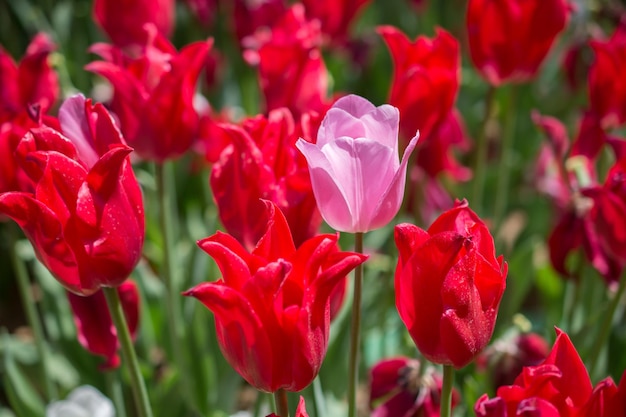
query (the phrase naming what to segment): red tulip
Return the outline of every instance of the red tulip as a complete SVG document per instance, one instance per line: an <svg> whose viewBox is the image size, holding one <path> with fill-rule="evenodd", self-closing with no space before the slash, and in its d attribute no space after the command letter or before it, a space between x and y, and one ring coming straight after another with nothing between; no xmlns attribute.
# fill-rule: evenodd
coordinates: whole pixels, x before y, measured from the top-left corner
<svg viewBox="0 0 626 417"><path fill-rule="evenodd" d="M612 378L608 377L597 384L592 393L588 401L578 415L582 417L592 416L595 417L626 417L626 370L622 375L619 386L616 386Z"/></svg>
<svg viewBox="0 0 626 417"><path fill-rule="evenodd" d="M114 95L111 107L120 120L120 127L127 141L141 157L159 162L180 156L188 150L198 135L199 127L199 117L193 105L196 81L206 61L207 55L212 45L212 40L197 42L188 45L179 52L151 26L147 30L150 35L139 58L133 59L126 56L117 48L104 44L95 44L91 49L106 60L89 63L86 69L107 78L114 88Z"/></svg>
<svg viewBox="0 0 626 417"><path fill-rule="evenodd" d="M303 0L302 3L305 6L308 19L320 19L322 32L328 37L328 40L334 44L340 45L346 42L350 25L357 16L372 0Z"/></svg>
<svg viewBox="0 0 626 417"><path fill-rule="evenodd" d="M59 88L57 76L50 65L48 57L57 47L46 34L41 33L34 37L27 49L25 54L18 65L4 49L0 46L0 124L15 117L21 113L25 113L30 106L38 104L42 113L47 112L55 103L59 94Z"/></svg>
<svg viewBox="0 0 626 417"><path fill-rule="evenodd" d="M145 24L152 24L162 36L169 37L173 29L174 24L175 0L95 0L93 4L93 19L102 29L116 46L123 47L144 45L149 37L143 28Z"/></svg>
<svg viewBox="0 0 626 417"><path fill-rule="evenodd" d="M626 65L626 27L619 26L609 41L592 41L591 44L595 53L595 59L590 69L588 77L588 84L591 110L600 118L604 128L612 128L626 123L626 81L623 76L622 70Z"/></svg>
<svg viewBox="0 0 626 417"><path fill-rule="evenodd" d="M258 30L253 37L247 39L245 45L248 49L243 53L248 64L258 66L260 85L265 101L266 112L282 107L287 107L298 121L303 113L311 111L324 112L328 106L327 90L328 86L328 75L319 47L321 43L319 20L307 21L302 4L296 4L289 9L270 30Z"/></svg>
<svg viewBox="0 0 626 417"><path fill-rule="evenodd" d="M502 417L524 415L529 415L557 417L564 416L587 416L578 413L590 397L592 390L592 385L584 365L567 334L557 329L557 338L548 356L544 362L536 366L526 367L516 379L513 385L500 387L497 391L497 396L490 400L485 393L476 403L474 409L478 417Z"/></svg>
<svg viewBox="0 0 626 417"><path fill-rule="evenodd" d="M406 140L410 140L418 129L423 141L427 141L440 124L446 121L453 108L459 87L460 75L460 58L458 41L444 29L438 29L434 39L429 39L421 35L412 43L403 32L392 26L381 26L376 29L387 45L394 63L394 71L388 103L400 109L400 134Z"/></svg>
<svg viewBox="0 0 626 417"><path fill-rule="evenodd" d="M395 227L395 240L400 254L395 276L396 303L400 316L421 353L430 361L460 368L468 364L488 343L492 335L500 301L505 288L507 265L501 256L496 259L493 239L484 223L468 206L467 201L457 202L456 207L442 214L426 231L410 224L401 224Z"/></svg>
<svg viewBox="0 0 626 417"><path fill-rule="evenodd" d="M214 164L211 174L211 186L217 205L221 221L227 231L247 248L251 249L265 232L267 220L262 214L264 206L260 198L272 201L281 209L288 221L295 244L299 245L316 234L322 220L315 201L306 162L294 145L298 138L293 119L288 109L271 110L268 117L260 116L244 120L241 127L227 124L220 125L220 136L226 138L231 144L221 154L219 161Z"/></svg>
<svg viewBox="0 0 626 417"><path fill-rule="evenodd" d="M100 291L86 297L66 292L74 315L74 321L76 325L78 340L82 346L94 355L104 356L106 360L100 367L103 371L119 367L120 361L118 354L118 344L117 332L111 318L104 294ZM138 325L139 317L139 294L136 284L130 279L120 285L117 289L130 333L134 339Z"/></svg>
<svg viewBox="0 0 626 417"><path fill-rule="evenodd" d="M231 236L219 233L198 242L199 246L216 260L223 276L219 281L203 283L185 292L184 295L196 297L214 313L219 345L226 359L244 379L259 390L274 392L280 389L299 391L306 387L317 375L326 352L329 333L329 300L331 292L346 274L367 258L363 255L336 251L338 234L319 235L306 241L298 248L294 246L286 219L274 203L266 202L269 220L265 234L250 254Z"/></svg>
<svg viewBox="0 0 626 417"><path fill-rule="evenodd" d="M495 86L509 82L526 82L534 77L557 36L565 27L569 19L570 7L567 0L469 0L466 21L471 59L479 72L489 83Z"/></svg>
<svg viewBox="0 0 626 417"><path fill-rule="evenodd" d="M382 360L373 366L370 373L370 406L373 410L370 417L390 417L401 416L440 417L440 403L443 379L440 373L435 372L434 368L430 367L424 372L420 373L420 361L403 357ZM458 404L460 399L458 391L452 390L452 409Z"/></svg>
<svg viewBox="0 0 626 417"><path fill-rule="evenodd" d="M33 245L38 258L68 290L80 295L92 295L102 286L116 287L126 280L140 258L144 236L144 218L141 192L129 162L128 154L132 151L125 143L111 116L101 104L92 105L91 101L77 95L65 101L59 111L60 131L47 127L34 128L21 140L16 153L18 163L34 184L34 192L10 192L0 195L0 212L10 217L20 225Z"/></svg>

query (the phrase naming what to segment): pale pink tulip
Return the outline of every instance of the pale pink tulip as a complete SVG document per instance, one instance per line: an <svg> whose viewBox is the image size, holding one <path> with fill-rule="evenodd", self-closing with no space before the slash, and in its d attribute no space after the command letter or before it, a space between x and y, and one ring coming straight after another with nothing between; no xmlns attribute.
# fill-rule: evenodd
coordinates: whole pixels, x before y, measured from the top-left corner
<svg viewBox="0 0 626 417"><path fill-rule="evenodd" d="M382 227L391 221L398 212L403 198L407 165L408 159L418 140L419 134L415 135L407 147L400 163L398 153L398 134L399 112L397 108L387 104L377 107L365 99L355 95L349 95L338 100L327 113L320 127L316 145L299 138L296 145L308 161L313 189L319 209L325 221L336 230L344 232L365 232Z"/></svg>

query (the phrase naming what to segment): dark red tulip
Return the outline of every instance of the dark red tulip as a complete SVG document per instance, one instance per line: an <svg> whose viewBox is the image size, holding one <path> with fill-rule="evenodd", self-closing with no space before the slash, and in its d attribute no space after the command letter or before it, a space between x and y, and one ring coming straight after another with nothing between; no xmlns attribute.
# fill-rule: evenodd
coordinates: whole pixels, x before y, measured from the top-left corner
<svg viewBox="0 0 626 417"><path fill-rule="evenodd" d="M495 86L510 82L525 82L533 79L556 37L565 27L569 19L570 7L567 0L469 0L467 8L466 23L471 58L479 73L491 84Z"/></svg>
<svg viewBox="0 0 626 417"><path fill-rule="evenodd" d="M107 44L95 44L91 49L106 60L89 63L85 68L106 78L115 88L111 108L119 118L121 129L129 145L143 158L159 162L178 157L187 151L198 137L200 123L199 116L194 107L195 86L200 73L206 62L206 57L213 43L211 39L192 43L177 51L169 41L157 33L153 25L146 29L150 36L145 44L141 45L141 55L137 58L131 58L118 49Z"/></svg>
<svg viewBox="0 0 626 417"><path fill-rule="evenodd" d="M485 393L476 403L474 409L477 417L505 417L525 415L548 417L575 416L587 416L579 413L590 397L592 390L592 385L584 365L567 334L557 329L557 338L547 358L541 364L524 368L512 385L498 388L496 397L490 399Z"/></svg>
<svg viewBox="0 0 626 417"><path fill-rule="evenodd" d="M139 46L144 45L148 39L148 35L144 29L144 25L149 24L153 25L162 36L167 37L173 32L175 8L175 0L94 0L92 13L94 21L98 24L116 46L120 47Z"/></svg>
<svg viewBox="0 0 626 417"><path fill-rule="evenodd" d="M461 368L473 360L489 342L493 331L500 301L506 285L507 266L502 257L496 258L493 238L485 224L468 206L465 200L443 214L426 231L410 224L401 224L395 227L395 239L399 254L399 258L395 276L396 303L400 316L421 353L432 362Z"/></svg>
<svg viewBox="0 0 626 417"><path fill-rule="evenodd" d="M214 313L218 342L226 359L243 378L259 390L273 392L279 390L300 391L313 381L319 370L327 349L330 323L330 294L348 272L365 260L366 256L336 250L338 234L317 235L295 248L286 219L274 203L266 202L268 220L266 232L251 253L230 235L219 233L198 242L199 246L216 261L222 273L222 280L203 283L185 292L184 295L195 297Z"/></svg>
<svg viewBox="0 0 626 417"><path fill-rule="evenodd" d="M272 201L281 209L288 221L294 242L298 245L315 235L322 221L315 199L306 162L294 145L298 138L293 118L287 108L270 111L268 117L260 116L244 120L240 126L229 124L218 125L221 133L213 139L225 138L230 145L221 153L220 158L213 166L210 180L221 221L227 231L247 248L252 249L264 233L268 220L260 214L264 212L264 205L260 199Z"/></svg>
<svg viewBox="0 0 626 417"><path fill-rule="evenodd" d="M31 242L39 259L66 289L77 294L91 295L103 286L116 287L127 279L140 258L144 239L144 217L141 191L133 172L128 156L132 149L127 146L113 119L102 104L93 104L78 94L65 101L59 111L60 131L45 126L33 129L21 140L16 152L18 163L33 183L33 192L8 192L0 195L0 212L10 217L20 225Z"/></svg>

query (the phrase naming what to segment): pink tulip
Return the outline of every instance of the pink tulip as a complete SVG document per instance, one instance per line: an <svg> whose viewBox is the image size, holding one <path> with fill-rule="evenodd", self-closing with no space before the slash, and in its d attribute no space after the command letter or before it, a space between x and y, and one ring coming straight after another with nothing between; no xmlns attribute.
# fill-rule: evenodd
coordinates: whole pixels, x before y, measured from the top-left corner
<svg viewBox="0 0 626 417"><path fill-rule="evenodd" d="M398 135L399 113L398 109L390 105L375 106L364 98L354 95L349 95L338 100L327 113L319 129L316 145L299 138L296 145L305 156L309 166L313 190L320 210L325 221L336 230L347 232L364 232L380 228L392 220L399 210L403 198L407 165L408 159L416 144L419 136L417 133L410 142L400 163L398 155Z"/></svg>

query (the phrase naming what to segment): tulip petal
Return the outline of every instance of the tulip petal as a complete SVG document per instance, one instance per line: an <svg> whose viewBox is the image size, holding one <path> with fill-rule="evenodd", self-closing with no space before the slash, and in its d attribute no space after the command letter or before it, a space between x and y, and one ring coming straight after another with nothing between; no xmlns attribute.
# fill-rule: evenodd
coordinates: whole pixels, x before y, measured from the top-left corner
<svg viewBox="0 0 626 417"><path fill-rule="evenodd" d="M81 160L90 168L98 161L99 157L95 146L93 134L90 127L90 120L85 116L86 110L86 98L81 94L77 94L65 100L59 109L59 121L64 134L71 140L75 147Z"/></svg>
<svg viewBox="0 0 626 417"><path fill-rule="evenodd" d="M379 197L377 205L374 210L367 228L369 230L377 229L389 223L395 216L400 208L403 200L406 180L406 171L409 158L415 147L419 138L419 133L417 133L410 142L405 151L400 165L397 169L392 179L388 184L386 191Z"/></svg>
<svg viewBox="0 0 626 417"><path fill-rule="evenodd" d="M220 347L229 364L253 386L269 391L271 386L268 382L272 380L272 361L273 357L268 337L264 329L264 325L246 299L237 291L219 283L203 283L187 291L182 295L195 297L214 313Z"/></svg>
<svg viewBox="0 0 626 417"><path fill-rule="evenodd" d="M296 144L298 148L306 158L308 163L311 176L311 180L318 207L324 207L324 210L320 210L323 218L333 229L348 232L355 232L354 228L352 227L353 217L351 210L343 190L336 182L332 166L330 165L326 156L317 146L299 138Z"/></svg>
<svg viewBox="0 0 626 417"><path fill-rule="evenodd" d="M63 236L62 226L53 211L27 193L10 192L0 195L0 211L17 222L33 245L37 257L68 290L80 294L90 294L95 292L98 288L84 287L77 273L76 260L72 251Z"/></svg>
<svg viewBox="0 0 626 417"><path fill-rule="evenodd" d="M246 281L250 278L251 272L246 262L238 253L222 242L224 239L232 246L240 245L234 238L227 239L224 234L218 232L217 236L221 236L223 239L214 239L214 236L198 241L198 246L213 258L217 264L222 274L224 281L230 286L236 289L242 289Z"/></svg>

